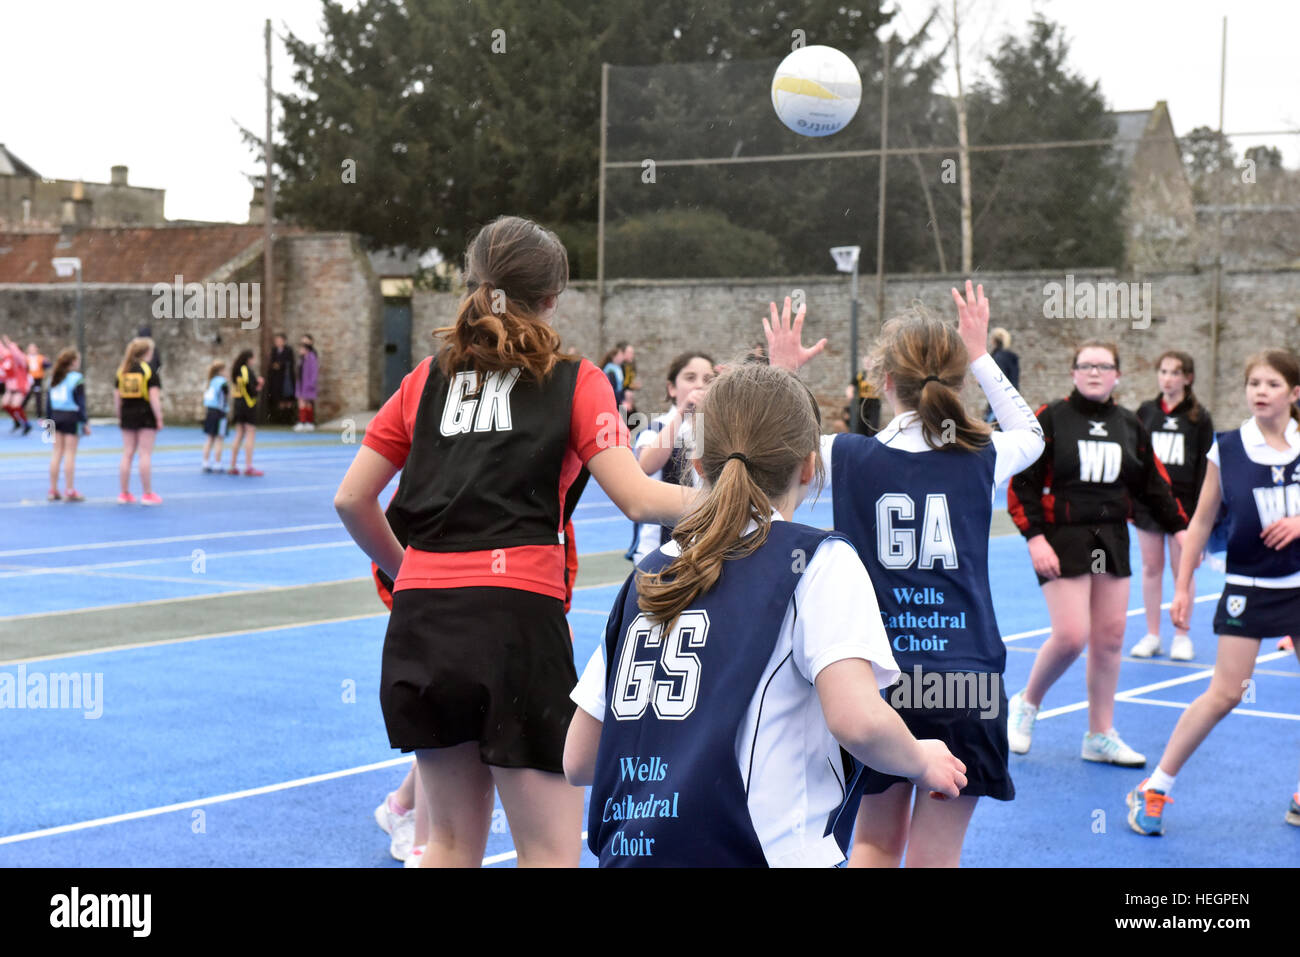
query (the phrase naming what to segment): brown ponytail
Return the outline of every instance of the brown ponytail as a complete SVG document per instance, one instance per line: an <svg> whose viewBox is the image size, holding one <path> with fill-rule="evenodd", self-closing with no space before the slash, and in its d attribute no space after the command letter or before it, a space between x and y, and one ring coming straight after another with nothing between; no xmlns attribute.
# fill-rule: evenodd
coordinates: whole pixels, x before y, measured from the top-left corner
<svg viewBox="0 0 1300 957"><path fill-rule="evenodd" d="M677 523L672 534L682 553L659 574L637 573L638 607L670 631L678 616L717 582L725 561L740 559L765 543L770 527L773 502L785 495L805 459L819 448L820 433L806 387L792 374L778 367L756 364L737 364L713 381L696 417L696 450L708 490L697 506ZM819 489L825 480L820 456L816 460L816 484ZM758 531L742 540L740 535L752 520Z"/></svg>
<svg viewBox="0 0 1300 957"><path fill-rule="evenodd" d="M144 361L144 356L154 348L154 341L147 337L138 337L130 341L126 348L121 362L117 371L119 376L125 374L131 364Z"/></svg>
<svg viewBox="0 0 1300 957"><path fill-rule="evenodd" d="M1246 361L1242 384L1248 384L1251 371L1257 366L1264 365L1272 369L1282 376L1289 389L1295 389L1300 383L1300 361L1294 353L1286 349L1267 349L1250 356ZM1300 424L1300 409L1293 401L1289 403L1290 416Z"/></svg>
<svg viewBox="0 0 1300 957"><path fill-rule="evenodd" d="M892 379L894 391L902 410L914 410L917 414L926 444L933 449L960 449L971 452L990 443L991 427L970 416L959 396L969 365L967 350L956 328L949 323L931 316L918 304L908 313L891 319L883 326L870 363L877 386L882 388L886 374Z"/></svg>
<svg viewBox="0 0 1300 957"><path fill-rule="evenodd" d="M543 301L560 293L568 283L569 265L565 248L555 234L524 218L503 216L486 225L472 240L466 253L465 274L468 289L452 326L437 329L434 337L444 341L437 358L441 369L447 375L468 369L480 374L520 367L537 381L544 380L559 359L568 358L560 352L560 336L540 316Z"/></svg>
<svg viewBox="0 0 1300 957"><path fill-rule="evenodd" d="M71 366L79 357L78 351L73 348L65 348L58 355L53 366L51 376L51 387L59 385L65 377Z"/></svg>

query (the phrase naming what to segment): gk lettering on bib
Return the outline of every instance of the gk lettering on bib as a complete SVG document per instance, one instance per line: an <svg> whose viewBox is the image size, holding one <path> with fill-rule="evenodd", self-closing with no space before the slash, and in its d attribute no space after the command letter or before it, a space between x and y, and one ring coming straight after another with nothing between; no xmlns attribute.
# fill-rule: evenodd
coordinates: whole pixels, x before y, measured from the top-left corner
<svg viewBox="0 0 1300 957"><path fill-rule="evenodd" d="M458 372L449 383L447 399L440 424L440 432L444 437L471 432L512 431L510 394L520 375L520 369L514 368L503 373L494 371L487 374L480 392L477 382L477 373L473 371Z"/></svg>

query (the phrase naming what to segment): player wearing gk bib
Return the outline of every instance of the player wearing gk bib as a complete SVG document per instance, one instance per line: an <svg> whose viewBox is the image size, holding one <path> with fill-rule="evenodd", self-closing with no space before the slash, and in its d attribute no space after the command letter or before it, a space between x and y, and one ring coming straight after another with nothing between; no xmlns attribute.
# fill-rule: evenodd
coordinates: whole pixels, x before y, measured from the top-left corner
<svg viewBox="0 0 1300 957"><path fill-rule="evenodd" d="M565 772L574 784L593 782L587 837L602 866L830 866L844 858L857 788L852 767L844 767L837 740L858 760L912 777L923 786L954 797L965 782L963 766L937 741L916 742L877 692L897 676L865 571L847 541L787 520L822 471L817 453L818 427L812 396L791 374L773 367L745 364L726 372L711 385L697 420L706 424L693 466L705 484L705 498L675 527L673 541L646 559L625 585L610 616L604 646L595 652L572 696L578 704L565 748Z"/></svg>
<svg viewBox="0 0 1300 957"><path fill-rule="evenodd" d="M1048 404L1037 412L1047 446L1040 460L1013 479L1008 494L1009 513L1024 536L1051 618L1052 633L1037 653L1027 687L1009 701L1008 736L1012 752L1024 754L1030 749L1034 719L1045 694L1088 644L1087 673L1090 729L1083 738L1082 756L1085 760L1129 766L1145 766L1145 757L1125 744L1113 726L1114 698L1118 682L1129 590L1129 543L1126 523L1134 499L1146 505L1162 528L1180 542L1185 536L1186 519L1145 429L1134 413L1116 405L1111 395L1119 380L1119 358L1115 345L1090 339L1077 349L1072 363L1075 389L1068 398Z"/></svg>
<svg viewBox="0 0 1300 957"><path fill-rule="evenodd" d="M1163 811L1178 772L1214 728L1241 700L1253 674L1261 639L1293 632L1300 615L1300 414L1294 403L1300 398L1300 360L1288 350L1269 349L1246 360L1245 397L1253 415L1239 430L1220 433L1210 453L1205 480L1184 547L1171 614L1176 626L1187 627L1193 600L1193 573L1223 503L1228 517L1227 575L1214 620L1219 648L1210 687L1181 714L1155 772L1127 795L1130 828L1143 835L1163 834ZM1284 820L1300 827L1300 783Z"/></svg>
<svg viewBox="0 0 1300 957"><path fill-rule="evenodd" d="M1193 358L1185 352L1169 349L1157 360L1157 375L1161 395L1140 405L1137 411L1138 418L1150 434L1154 451L1166 470L1175 496L1189 518L1194 514L1198 494L1204 478L1207 455L1215 438L1210 413L1200 405L1192 389L1195 369ZM1166 534L1143 505L1134 501L1132 521L1137 530L1143 569L1142 584L1147 633L1131 650L1132 656L1147 658L1161 653L1160 627ZM1193 644L1186 630L1176 629L1170 656L1174 660L1191 660L1194 656ZM1169 537L1169 561L1176 576L1182 551L1176 541Z"/></svg>
<svg viewBox="0 0 1300 957"><path fill-rule="evenodd" d="M1036 460L1044 447L1037 420L986 350L988 301L968 284L966 301L955 292L960 330L921 311L886 322L870 364L897 416L873 438L849 434L822 437L822 457L832 477L835 528L852 540L870 573L893 654L903 671L902 680L884 694L916 737L941 739L966 766L967 785L957 801L938 803L913 797L909 781L868 769L850 866L898 866L906 853L908 866L957 866L967 825L980 795L1011 801L1015 792L1007 766L1006 699L1001 685L1006 653L996 623L989 586L987 560L994 488ZM958 396L969 364L1004 431L995 433L967 414ZM782 361L789 351L772 342L773 361Z"/></svg>
<svg viewBox="0 0 1300 957"><path fill-rule="evenodd" d="M84 377L79 370L80 358L78 351L70 348L62 350L56 359L51 375L48 398L51 418L54 426L53 451L50 466L50 486L48 497L50 501L65 500L71 502L83 501L84 497L74 488L75 462L80 434L90 435L86 406ZM60 497L57 486L61 460L65 471L65 493Z"/></svg>
<svg viewBox="0 0 1300 957"><path fill-rule="evenodd" d="M464 272L469 290L451 327L440 329L437 355L421 363L377 414L334 500L344 526L393 583L393 608L384 644L380 699L391 746L415 752L430 814L430 836L421 866L478 866L491 825L494 790L499 791L521 866L577 866L583 795L560 777L564 736L572 709L568 696L576 676L563 604L566 592L565 520L570 492L585 466L620 509L633 520L676 521L689 500L685 490L649 480L633 458L608 383L591 363L565 357L550 322L568 278L568 256L555 234L525 219L503 216L483 228L470 243ZM403 474L391 510L409 538L403 550L377 499L400 468Z"/></svg>
<svg viewBox="0 0 1300 957"><path fill-rule="evenodd" d="M669 412L657 418L635 438L635 452L639 464L650 477L672 484L693 485L694 473L689 468L687 455L693 438L692 422L697 404L714 375L714 361L706 355L688 352L677 356L670 365L668 372L667 399L674 404ZM639 525L634 560L638 564L647 556L669 541L672 529L667 526Z"/></svg>

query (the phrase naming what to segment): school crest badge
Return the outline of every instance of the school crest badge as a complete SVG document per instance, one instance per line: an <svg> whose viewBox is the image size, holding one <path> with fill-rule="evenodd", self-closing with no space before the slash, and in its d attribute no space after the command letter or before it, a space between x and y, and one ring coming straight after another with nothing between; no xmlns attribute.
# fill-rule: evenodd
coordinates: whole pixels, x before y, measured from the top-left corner
<svg viewBox="0 0 1300 957"><path fill-rule="evenodd" d="M1226 605L1226 610L1228 615L1233 618L1239 618L1246 606L1247 600L1245 596L1235 595L1230 595L1227 600Z"/></svg>

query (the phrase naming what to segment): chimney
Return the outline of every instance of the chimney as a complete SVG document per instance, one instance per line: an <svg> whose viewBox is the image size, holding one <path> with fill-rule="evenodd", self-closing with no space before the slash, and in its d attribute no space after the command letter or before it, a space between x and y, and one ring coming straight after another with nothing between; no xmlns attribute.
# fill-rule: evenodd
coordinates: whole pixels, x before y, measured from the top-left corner
<svg viewBox="0 0 1300 957"><path fill-rule="evenodd" d="M127 186L128 167L125 165L116 165L111 168L111 184L115 186Z"/></svg>
<svg viewBox="0 0 1300 957"><path fill-rule="evenodd" d="M60 224L63 226L72 226L76 224L77 212L77 201L70 197L64 197L61 201L61 209Z"/></svg>
<svg viewBox="0 0 1300 957"><path fill-rule="evenodd" d="M253 196L249 204L248 223L254 225L261 225L265 223L265 207L263 199L263 192L260 187L254 186Z"/></svg>

